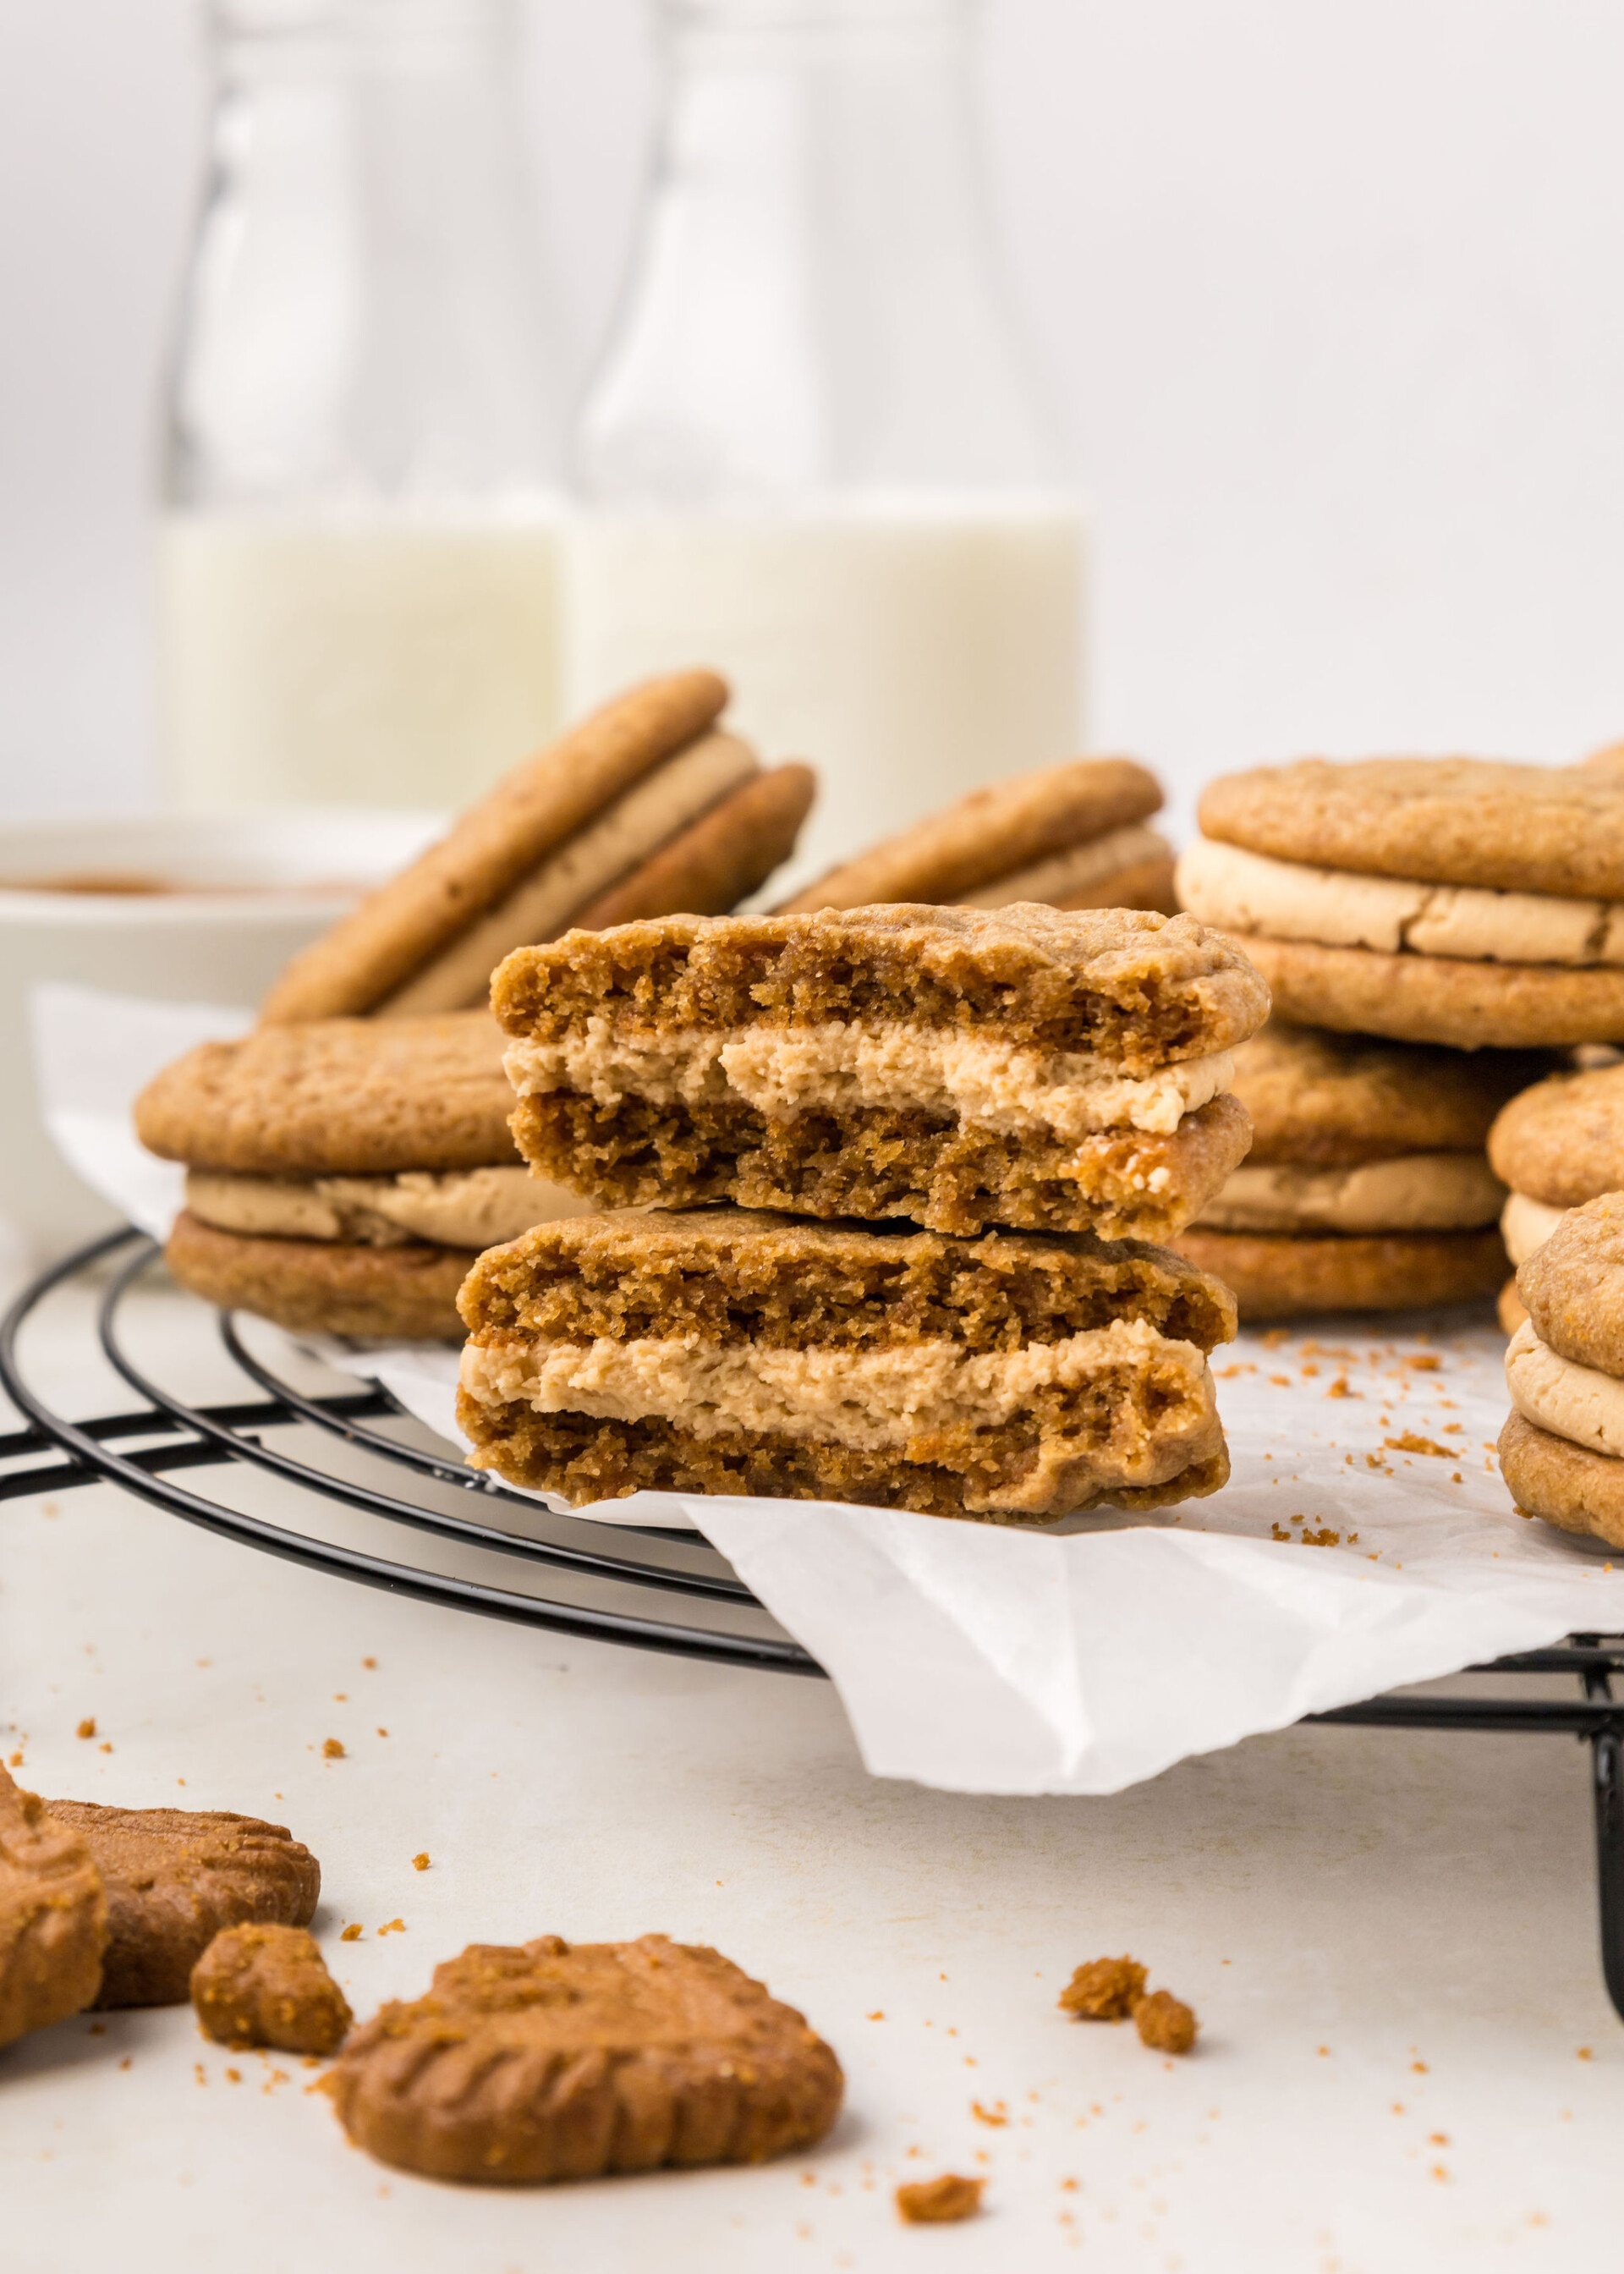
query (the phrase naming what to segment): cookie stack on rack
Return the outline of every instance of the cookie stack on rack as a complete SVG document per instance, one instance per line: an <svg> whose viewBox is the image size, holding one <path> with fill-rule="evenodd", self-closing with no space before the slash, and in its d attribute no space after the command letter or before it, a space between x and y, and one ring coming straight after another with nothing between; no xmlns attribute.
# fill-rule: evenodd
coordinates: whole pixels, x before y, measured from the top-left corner
<svg viewBox="0 0 1624 2274"><path fill-rule="evenodd" d="M461 1419L479 1465L577 1503L646 1487L861 1501L1004 1522L1046 1522L1098 1504L1152 1507L1216 1488L1228 1473L1206 1352L1233 1332L1233 1299L1212 1278L1140 1236L1177 1233L1244 1155L1250 1128L1229 1090L1233 1051L1261 1022L1267 996L1244 957L1188 917L1020 905L997 912L903 905L813 914L643 922L517 951L500 969L492 996L519 1103L513 1130L532 1166L613 1212L540 1227L482 1257L465 1284Z"/></svg>
<svg viewBox="0 0 1624 2274"><path fill-rule="evenodd" d="M1245 1234L1385 1243L1385 1257L1327 1246L1314 1284L1306 1276L1292 1308L1390 1307L1484 1293L1503 1265L1487 1232L1500 1199L1480 1167L1484 1136L1506 1098L1554 1062L1519 1054L1624 1039L1624 777L1462 759L1395 759L1340 764L1314 760L1229 777L1211 785L1200 802L1201 839L1180 858L1177 885L1184 906L1241 944L1270 983L1276 1016L1299 1035L1267 1071L1276 1087L1295 1054L1307 1095L1331 1058L1345 1064L1336 1166L1403 1155L1412 1142L1402 1128L1430 1117L1445 1133L1423 1148L1477 1156L1366 1183L1356 1216L1328 1221L1322 1192L1298 1180L1261 1189L1267 1156L1253 1156L1240 1189L1222 1196L1196 1252L1210 1259L1213 1239ZM1425 1055L1381 1060L1360 1037L1427 1047ZM1309 1166L1293 1139L1280 1141L1275 1161ZM1457 1269L1439 1270L1446 1233ZM1271 1307L1286 1308L1280 1281Z"/></svg>
<svg viewBox="0 0 1624 2274"><path fill-rule="evenodd" d="M1609 1193L1624 1192L1624 1065L1553 1074L1512 1099L1497 1118L1488 1137L1489 1159L1495 1172L1508 1189L1500 1227L1511 1264L1518 1269L1536 1254L1571 1210ZM1509 1335L1528 1317L1514 1279L1507 1282L1500 1297L1500 1322Z"/></svg>

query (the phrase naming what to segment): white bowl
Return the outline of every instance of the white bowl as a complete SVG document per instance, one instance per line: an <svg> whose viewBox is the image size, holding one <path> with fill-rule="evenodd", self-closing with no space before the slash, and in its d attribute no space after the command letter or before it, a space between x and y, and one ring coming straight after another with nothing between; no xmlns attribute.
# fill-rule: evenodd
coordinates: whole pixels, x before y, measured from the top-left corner
<svg viewBox="0 0 1624 2274"><path fill-rule="evenodd" d="M15 823L0 826L0 1049L9 1078L0 1084L0 1214L29 1254L55 1254L114 1224L112 1212L62 1161L41 1120L30 1058L27 1011L32 990L44 981L65 981L152 998L253 1006L290 956L320 934L365 891L406 865L443 826L442 817L417 812L340 808ZM53 889L60 879L147 878L163 890Z"/></svg>

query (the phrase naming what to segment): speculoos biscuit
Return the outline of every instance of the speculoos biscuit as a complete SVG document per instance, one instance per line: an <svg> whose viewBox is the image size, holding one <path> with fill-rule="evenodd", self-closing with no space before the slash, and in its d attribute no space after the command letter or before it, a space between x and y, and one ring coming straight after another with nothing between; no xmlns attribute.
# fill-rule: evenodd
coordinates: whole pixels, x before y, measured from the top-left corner
<svg viewBox="0 0 1624 2274"><path fill-rule="evenodd" d="M108 1932L108 1900L85 1839L34 1795L20 1789L0 1766L0 2047L83 2010L95 2001L101 1986Z"/></svg>

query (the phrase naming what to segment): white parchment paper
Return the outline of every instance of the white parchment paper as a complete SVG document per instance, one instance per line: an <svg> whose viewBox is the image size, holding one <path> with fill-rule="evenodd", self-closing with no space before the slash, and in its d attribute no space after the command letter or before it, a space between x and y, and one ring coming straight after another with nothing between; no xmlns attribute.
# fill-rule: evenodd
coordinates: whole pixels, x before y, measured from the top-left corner
<svg viewBox="0 0 1624 2274"><path fill-rule="evenodd" d="M834 1679L870 1771L952 1789L1018 1793L1112 1791L1249 1734L1582 1629L1624 1630L1624 1575L1605 1550L1516 1515L1498 1472L1492 1444L1507 1412L1501 1338L1484 1314L1335 1319L1292 1333L1247 1334L1213 1359L1235 1473L1225 1491L1144 1521L1106 1513L1041 1534L829 1503L644 1494L576 1514L697 1528ZM143 1154L129 1122L132 1097L157 1067L197 1041L243 1031L241 1012L128 1000L78 988L41 989L34 1007L41 1087L52 1131L79 1172L144 1229L162 1237L180 1202L181 1172ZM315 1339L300 1346L387 1387L413 1415L455 1443L455 1352L447 1347Z"/></svg>

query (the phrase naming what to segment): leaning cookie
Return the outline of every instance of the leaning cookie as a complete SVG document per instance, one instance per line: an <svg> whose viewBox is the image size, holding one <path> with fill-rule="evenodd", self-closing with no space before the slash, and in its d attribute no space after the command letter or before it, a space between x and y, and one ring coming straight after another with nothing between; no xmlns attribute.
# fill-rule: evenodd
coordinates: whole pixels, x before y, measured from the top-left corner
<svg viewBox="0 0 1624 2274"><path fill-rule="evenodd" d="M823 876L783 905L782 914L899 902L1000 907L1027 900L1064 908L1139 907L1172 913L1172 854L1165 840L1142 825L1163 802L1155 777L1131 759L1110 758L1079 760L989 785Z"/></svg>
<svg viewBox="0 0 1624 2274"><path fill-rule="evenodd" d="M1506 1358L1507 1383L1515 1412L1501 1437L1502 1468L1509 1488L1523 1509L1568 1530L1592 1532L1613 1546L1624 1546L1624 1193L1612 1193L1573 1209L1516 1274L1516 1288L1528 1315L1511 1337Z"/></svg>
<svg viewBox="0 0 1624 2274"><path fill-rule="evenodd" d="M169 1809L132 1810L59 1799L47 1803L56 1820L79 1836L106 1888L107 1947L96 2005L102 2008L177 2004L187 2000L192 1969L221 1930L250 1920L308 1925L320 1896L320 1873L317 1859L282 1826L224 1811L190 1812Z"/></svg>
<svg viewBox="0 0 1624 2274"><path fill-rule="evenodd" d="M1242 939L1267 981L1281 1015L1308 1024L1470 1049L1607 1043L1624 1034L1624 780L1598 769L1547 769L1462 759L1393 759L1336 764L1319 759L1229 777L1210 786L1199 806L1203 837L1179 859L1180 902L1207 922Z"/></svg>
<svg viewBox="0 0 1624 2274"><path fill-rule="evenodd" d="M828 2132L840 2110L844 2080L835 2054L802 2018L714 1950L648 1934L635 1942L573 1945L551 1935L519 1946L474 1946L436 1969L429 1994L411 2003L391 2002L349 2039L327 2084L348 2136L382 2161L431 2177L492 2184L533 2184L680 2166L755 2163L813 2144Z"/></svg>
<svg viewBox="0 0 1624 2274"><path fill-rule="evenodd" d="M513 772L413 863L291 962L265 999L263 1018L277 1022L358 1013L406 1018L483 1004L492 971L511 948L587 922L586 910L612 892L632 916L662 915L673 905L699 913L721 912L756 888L787 855L816 791L810 769L790 765L764 776L753 750L715 726L728 697L724 681L703 669L650 681L604 707Z"/></svg>
<svg viewBox="0 0 1624 2274"><path fill-rule="evenodd" d="M0 1766L0 2046L83 2010L97 1999L108 1936L108 1901L99 1872L82 1835L34 1795L19 1789L4 1768Z"/></svg>

